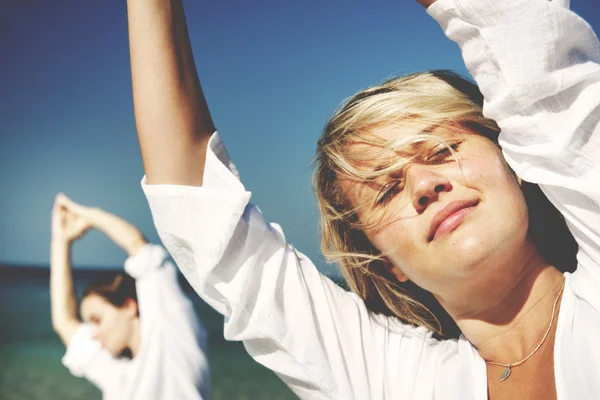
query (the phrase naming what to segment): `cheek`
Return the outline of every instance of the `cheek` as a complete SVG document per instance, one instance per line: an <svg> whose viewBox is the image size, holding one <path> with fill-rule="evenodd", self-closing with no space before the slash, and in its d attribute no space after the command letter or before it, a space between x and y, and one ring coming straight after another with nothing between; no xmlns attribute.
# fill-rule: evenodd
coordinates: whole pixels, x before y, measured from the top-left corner
<svg viewBox="0 0 600 400"><path fill-rule="evenodd" d="M110 333L110 327L108 321L104 320L98 325L98 334L104 336L104 337L107 336L108 333Z"/></svg>
<svg viewBox="0 0 600 400"><path fill-rule="evenodd" d="M115 315L110 314L105 316L102 322L102 331L105 336L112 336L119 325L115 319Z"/></svg>
<svg viewBox="0 0 600 400"><path fill-rule="evenodd" d="M505 161L500 151L495 149L485 149L480 152L470 152L468 156L461 157L461 172L468 187L471 183L477 189L484 189L492 187L499 187L505 190L508 188L520 191L516 177ZM481 187L476 187L479 185L484 185Z"/></svg>
<svg viewBox="0 0 600 400"><path fill-rule="evenodd" d="M386 223L383 228L379 228L376 232L368 232L367 235L374 246L394 265L404 269L408 266L418 263L419 257L423 254L423 250L417 240L415 240L416 234L415 235L416 227L410 222L414 221L410 218L400 218L394 221Z"/></svg>
<svg viewBox="0 0 600 400"><path fill-rule="evenodd" d="M470 266L484 265L488 261L501 256L496 254L505 251L514 251L525 240L529 224L528 210L522 190L516 177L500 155L495 157L488 152L482 153L487 155L485 159L475 157L462 163L466 186L479 192L482 198L477 215L465 229L463 235L458 235L448 243L453 250L446 254L446 261L453 265Z"/></svg>
<svg viewBox="0 0 600 400"><path fill-rule="evenodd" d="M496 158L493 162L480 160L477 160L469 165L470 168L464 168L464 173L467 180L467 184L480 191L485 201L489 203L490 212L496 210L487 214L490 219L514 220L520 222L527 222L527 210L525 200L519 183L515 175L502 158Z"/></svg>
<svg viewBox="0 0 600 400"><path fill-rule="evenodd" d="M125 312L118 312L115 316L112 327L114 332L120 336L124 336L128 335L131 324L131 320L130 320Z"/></svg>

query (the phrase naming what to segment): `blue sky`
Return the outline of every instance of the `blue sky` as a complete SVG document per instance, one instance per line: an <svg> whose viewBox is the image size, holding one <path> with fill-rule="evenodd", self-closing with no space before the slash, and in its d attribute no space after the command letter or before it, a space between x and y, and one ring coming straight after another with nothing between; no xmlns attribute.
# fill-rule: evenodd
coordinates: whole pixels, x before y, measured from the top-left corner
<svg viewBox="0 0 600 400"><path fill-rule="evenodd" d="M345 97L394 75L429 69L447 68L466 73L457 46L445 38L438 26L415 1L348 2L339 0L294 2L258 0L253 2L231 1L188 1L184 2L197 66L215 123L224 138L247 188L253 192L253 202L259 205L269 219L282 225L289 241L320 265L317 226L318 217L311 189L311 163L317 139L326 120ZM57 2L8 0L0 3L0 191L0 263L48 264L50 215L54 195L61 190L78 202L103 208L120 215L138 226L150 240L158 240L139 182L143 173L134 125L129 64L125 1L86 2L71 0ZM95 231L74 246L75 266L118 266L124 261L124 253ZM600 32L600 5L590 0L572 0L572 7Z"/></svg>

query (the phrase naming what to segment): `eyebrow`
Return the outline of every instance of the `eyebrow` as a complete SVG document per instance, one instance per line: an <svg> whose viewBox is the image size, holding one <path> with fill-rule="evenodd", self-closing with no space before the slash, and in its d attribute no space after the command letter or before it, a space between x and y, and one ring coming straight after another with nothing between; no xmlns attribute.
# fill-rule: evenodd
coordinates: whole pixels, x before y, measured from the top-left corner
<svg viewBox="0 0 600 400"><path fill-rule="evenodd" d="M373 172L378 172L389 167L390 167L391 164L389 162L385 162L377 165L374 167ZM416 151L420 150L417 148L424 146L423 143L425 142L418 141L420 142L415 142L410 144L411 148L412 146L412 151Z"/></svg>
<svg viewBox="0 0 600 400"><path fill-rule="evenodd" d="M415 136L424 135L434 135L432 132L439 128L439 125L433 125L416 133ZM385 164L380 164L376 166L372 171L377 172L389 167L391 165L388 163L383 163ZM411 147L416 150L415 147L420 147L424 146L425 141L419 141L411 143L410 144ZM447 139L443 137L445 135L441 134L443 135L439 135L441 140L447 141Z"/></svg>

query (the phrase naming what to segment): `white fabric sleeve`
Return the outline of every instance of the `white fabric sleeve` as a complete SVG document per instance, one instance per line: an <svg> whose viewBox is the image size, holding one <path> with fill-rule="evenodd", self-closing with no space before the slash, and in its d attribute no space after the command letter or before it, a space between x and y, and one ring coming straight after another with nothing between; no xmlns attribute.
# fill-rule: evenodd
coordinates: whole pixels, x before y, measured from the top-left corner
<svg viewBox="0 0 600 400"><path fill-rule="evenodd" d="M62 359L62 363L74 376L86 378L101 390L108 390L108 388L118 382L125 370L122 361L115 358L107 351L103 349L100 343L92 338L91 329L89 325L82 323L71 338L65 354Z"/></svg>
<svg viewBox="0 0 600 400"><path fill-rule="evenodd" d="M165 346L178 346L189 353L193 347L203 346L207 335L196 315L192 304L179 285L177 271L173 263L169 261L167 252L162 246L148 243L134 255L129 257L125 262L125 271L136 279L136 287L138 302L142 323L154 325L156 329L161 329L172 340L166 341Z"/></svg>
<svg viewBox="0 0 600 400"><path fill-rule="evenodd" d="M135 255L131 256L125 261L124 270L136 280L136 287L140 312L147 316L154 313L163 311L164 316L171 314L165 310L184 305L188 305L189 301L179 286L177 273L176 269L168 259L168 253L162 246L154 244L148 243L138 251Z"/></svg>
<svg viewBox="0 0 600 400"><path fill-rule="evenodd" d="M318 272L312 262L287 243L279 225L266 223L259 208L249 203L250 195L241 183L217 133L209 139L203 187L167 185L142 185L149 202L156 227L163 242L190 283L203 299L226 317L224 333L227 340L243 340L248 353L257 361L276 372L301 398L322 399L358 399L379 398L384 383L387 331L384 326L389 320L370 315L361 299L343 290ZM403 326L398 329L409 338L415 350L404 362L408 370L416 371L430 337L424 329ZM395 365L403 362L394 358Z"/></svg>
<svg viewBox="0 0 600 400"><path fill-rule="evenodd" d="M133 255L127 258L124 264L124 268L127 273L137 280L142 278L160 269L167 258L168 254L162 246L147 243L142 247Z"/></svg>
<svg viewBox="0 0 600 400"><path fill-rule="evenodd" d="M538 184L549 199L563 215L580 248L578 256L580 266L598 276L600 258L600 45L591 27L580 17L568 9L568 0L549 1L545 0L439 0L427 9L440 24L446 35L460 46L465 63L484 95L484 116L496 120L501 129L500 141L506 160L519 176L527 181Z"/></svg>

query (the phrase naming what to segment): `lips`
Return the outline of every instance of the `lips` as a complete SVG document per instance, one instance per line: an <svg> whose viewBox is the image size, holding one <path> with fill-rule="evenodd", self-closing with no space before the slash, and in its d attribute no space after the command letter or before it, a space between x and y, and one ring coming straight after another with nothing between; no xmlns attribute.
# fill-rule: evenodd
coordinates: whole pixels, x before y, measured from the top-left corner
<svg viewBox="0 0 600 400"><path fill-rule="evenodd" d="M430 242L456 229L462 222L475 208L479 202L478 200L461 200L459 201L454 201L449 203L435 214L431 223L428 235L428 239Z"/></svg>

